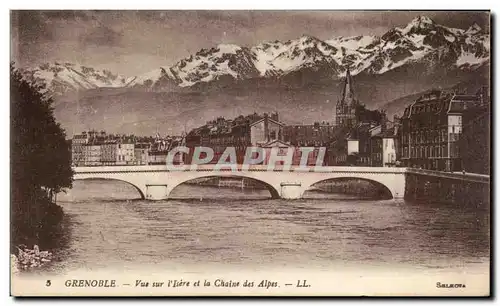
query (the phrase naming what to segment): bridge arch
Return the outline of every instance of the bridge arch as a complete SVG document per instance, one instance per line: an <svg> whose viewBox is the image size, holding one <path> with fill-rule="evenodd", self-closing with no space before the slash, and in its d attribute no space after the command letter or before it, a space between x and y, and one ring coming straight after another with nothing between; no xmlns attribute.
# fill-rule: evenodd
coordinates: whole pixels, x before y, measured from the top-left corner
<svg viewBox="0 0 500 306"><path fill-rule="evenodd" d="M74 180L87 181L95 180L95 181L99 180L112 181L116 181L125 183L133 187L137 190L140 195L141 199L146 199L146 191L142 189L139 185L132 182L128 180L117 178L109 177L105 177L94 176L90 177L82 177L84 178L79 177L75 177Z"/></svg>
<svg viewBox="0 0 500 306"><path fill-rule="evenodd" d="M171 183L168 194L171 195L175 188L185 183L196 180L206 178L237 178L246 179L257 182L264 186L270 193L272 198L280 198L280 194L278 189L274 186L263 180L256 178L252 176L248 176L240 173L238 174L212 173L208 173L205 175L199 175L192 177L176 181Z"/></svg>
<svg viewBox="0 0 500 306"><path fill-rule="evenodd" d="M388 186L386 182L376 179L372 177L364 177L354 175L350 176L340 176L327 178L323 178L319 180L315 181L308 186L305 190L306 192L316 185L327 182L356 181L354 180L368 182L378 189L382 197L394 199L395 197L392 189Z"/></svg>

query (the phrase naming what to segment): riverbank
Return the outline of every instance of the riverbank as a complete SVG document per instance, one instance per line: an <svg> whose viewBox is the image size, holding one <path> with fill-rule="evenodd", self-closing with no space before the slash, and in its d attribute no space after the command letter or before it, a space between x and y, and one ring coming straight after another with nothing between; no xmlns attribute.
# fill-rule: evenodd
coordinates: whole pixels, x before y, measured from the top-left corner
<svg viewBox="0 0 500 306"><path fill-rule="evenodd" d="M40 251L39 246L34 244L33 250L23 246L16 247L18 251L17 255L15 254L11 254L11 269L12 273L19 273L20 271L24 271L40 267L52 261L52 253L48 251Z"/></svg>
<svg viewBox="0 0 500 306"><path fill-rule="evenodd" d="M59 248L62 244L64 233L63 223L64 215L63 208L52 201L44 193L39 193L37 198L33 200L32 204L28 206L13 205L14 209L12 219L12 225L10 253L12 273L17 273L21 271L31 270L39 268L51 262L53 257L51 250Z"/></svg>

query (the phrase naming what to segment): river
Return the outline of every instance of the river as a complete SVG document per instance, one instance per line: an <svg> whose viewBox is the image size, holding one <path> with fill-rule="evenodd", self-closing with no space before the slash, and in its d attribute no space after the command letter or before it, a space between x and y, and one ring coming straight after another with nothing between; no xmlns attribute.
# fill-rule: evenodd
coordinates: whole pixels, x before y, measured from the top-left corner
<svg viewBox="0 0 500 306"><path fill-rule="evenodd" d="M311 192L306 192L305 199L292 201L270 199L267 190L247 190L190 185L182 185L174 189L171 200L151 202L139 199L137 190L121 181L74 181L74 188L58 196L57 201L64 209L66 216L64 221L65 233L60 245L53 251L56 256L45 272L62 273L80 269L94 271L115 268L123 270L140 266L158 269L182 269L179 267L203 267L223 265L234 268L264 268L325 269L334 266L355 266L359 264L382 267L408 266L414 269L460 269L479 264L485 267L489 264L490 220L488 207L458 207L451 205L423 203L412 203L402 200L369 200L339 195Z"/></svg>

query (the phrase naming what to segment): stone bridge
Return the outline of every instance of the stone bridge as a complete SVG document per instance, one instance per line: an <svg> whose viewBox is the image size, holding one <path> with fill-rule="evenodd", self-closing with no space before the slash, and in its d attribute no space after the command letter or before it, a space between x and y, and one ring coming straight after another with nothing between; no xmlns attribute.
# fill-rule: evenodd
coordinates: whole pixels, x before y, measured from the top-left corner
<svg viewBox="0 0 500 306"><path fill-rule="evenodd" d="M218 169L213 165L198 165L192 168L186 164L186 170L178 170L170 169L165 165L146 165L142 166L104 166L78 167L74 168L75 173L74 180L95 179L106 179L122 181L130 184L135 187L144 199L153 200L161 200L168 199L172 191L180 184L201 178L214 177L235 177L251 179L259 182L266 186L273 198L298 199L313 185L323 181L347 178L361 179L377 183L383 186L389 191L393 198L403 198L405 194L405 174L409 171L405 168L375 167L317 167L282 169L277 167L269 172L266 165L254 165L244 168L239 164L236 169Z"/></svg>

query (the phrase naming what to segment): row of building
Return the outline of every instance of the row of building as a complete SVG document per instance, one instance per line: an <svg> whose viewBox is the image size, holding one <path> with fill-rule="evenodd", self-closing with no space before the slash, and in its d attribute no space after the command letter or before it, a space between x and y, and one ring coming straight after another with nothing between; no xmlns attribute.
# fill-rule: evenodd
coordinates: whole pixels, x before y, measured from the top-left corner
<svg viewBox="0 0 500 306"><path fill-rule="evenodd" d="M179 145L190 147L189 154L176 155L175 163L192 163L195 147L210 147L215 153L210 163L217 163L228 146L236 149L237 163L243 163L247 147L259 147L268 153L272 149L278 147L283 154L292 149L294 153L292 163L298 165L302 158L301 147L315 148L308 155L307 164L316 165L321 148L326 148L321 164L332 166L365 166L388 167L401 166L446 171L464 171L478 173L489 173L489 163L490 99L487 86L474 94L459 94L443 91L433 91L420 97L406 108L403 115L390 121L382 111L367 110L356 98L352 75L347 71L341 96L337 103L334 125L326 122L304 125L287 125L280 120L278 113L242 115L233 119L216 118L182 136L174 137L155 137L143 138L107 135L103 132L89 132L74 136L72 146L74 165L89 165L164 164L169 151ZM267 163L270 154L265 154L267 158L262 163Z"/></svg>
<svg viewBox="0 0 500 306"><path fill-rule="evenodd" d="M463 171L475 173L489 173L490 163L490 98L488 87L484 86L476 94L458 94L453 92L439 91L433 91L422 96L406 108L404 113L400 120L397 140L398 146L397 150L402 166L444 171Z"/></svg>
<svg viewBox="0 0 500 306"><path fill-rule="evenodd" d="M167 136L162 138L158 134L154 137L137 137L133 135L120 135L108 134L104 131L85 131L82 133L74 136L71 141L72 159L73 166L95 166L130 165L165 164L164 153L167 152L172 148L182 144L183 137L173 136Z"/></svg>

